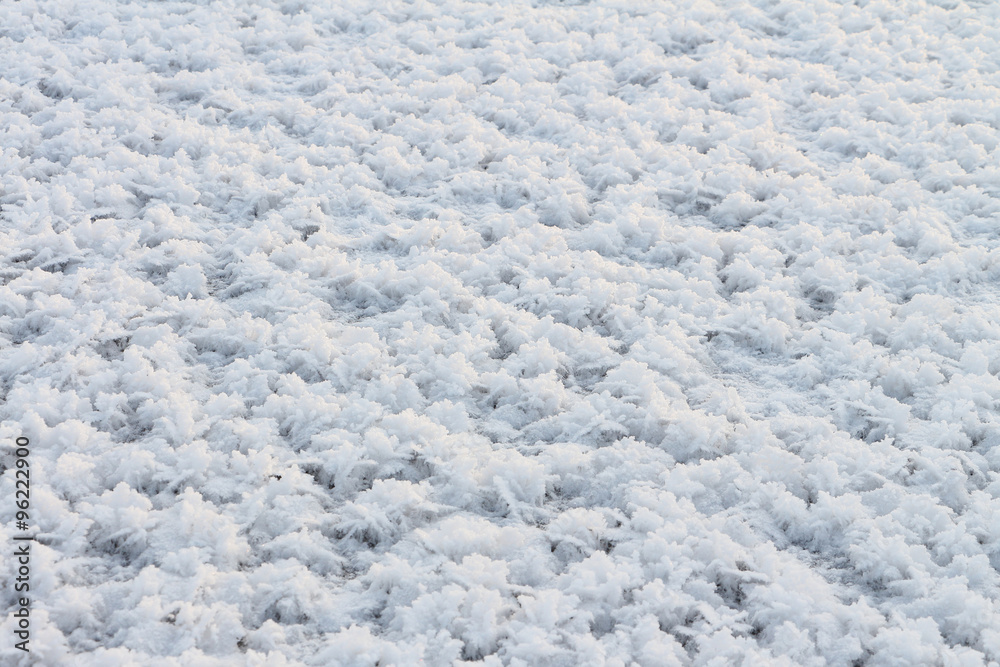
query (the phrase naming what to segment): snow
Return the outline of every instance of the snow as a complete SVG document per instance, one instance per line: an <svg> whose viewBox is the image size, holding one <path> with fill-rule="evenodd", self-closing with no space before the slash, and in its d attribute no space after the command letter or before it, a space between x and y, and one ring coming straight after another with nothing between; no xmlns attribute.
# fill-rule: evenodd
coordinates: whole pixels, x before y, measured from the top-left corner
<svg viewBox="0 0 1000 667"><path fill-rule="evenodd" d="M162 665L1000 665L1000 4L968 0L577 2L138 2L24 0L0 5L0 489L13 500L15 437L32 441L32 654L0 646L3 664ZM1 536L12 545L15 504L3 502ZM15 559L2 559L0 575L13 582ZM15 608L14 586L3 587L4 605Z"/></svg>

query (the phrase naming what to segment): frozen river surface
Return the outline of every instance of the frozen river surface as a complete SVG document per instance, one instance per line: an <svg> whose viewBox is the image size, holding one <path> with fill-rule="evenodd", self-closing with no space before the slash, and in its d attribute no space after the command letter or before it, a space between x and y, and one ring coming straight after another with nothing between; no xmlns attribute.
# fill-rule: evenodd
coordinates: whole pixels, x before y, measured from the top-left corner
<svg viewBox="0 0 1000 667"><path fill-rule="evenodd" d="M3 665L347 666L476 664L533 667L708 665L998 666L1000 646L1000 3L949 0L638 2L146 2L0 1L0 538L14 544L14 439L28 436L31 446L31 654L13 648L14 617L0 623ZM4 610L15 608L15 558L0 558Z"/></svg>

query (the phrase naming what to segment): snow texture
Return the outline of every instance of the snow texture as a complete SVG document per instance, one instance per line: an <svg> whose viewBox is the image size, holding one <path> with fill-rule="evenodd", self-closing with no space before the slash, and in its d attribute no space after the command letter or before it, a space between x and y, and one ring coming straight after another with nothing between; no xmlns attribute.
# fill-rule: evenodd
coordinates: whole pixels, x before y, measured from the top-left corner
<svg viewBox="0 0 1000 667"><path fill-rule="evenodd" d="M1000 4L983 0L485 2L4 0L0 5L0 468L0 498L13 499L15 437L32 439L33 520L41 537L32 558L32 654L0 646L3 665L553 665L998 665L1000 642ZM2 502L0 539L11 545L14 502ZM0 579L12 581L15 560L2 558ZM3 587L5 609L16 603L12 586Z"/></svg>

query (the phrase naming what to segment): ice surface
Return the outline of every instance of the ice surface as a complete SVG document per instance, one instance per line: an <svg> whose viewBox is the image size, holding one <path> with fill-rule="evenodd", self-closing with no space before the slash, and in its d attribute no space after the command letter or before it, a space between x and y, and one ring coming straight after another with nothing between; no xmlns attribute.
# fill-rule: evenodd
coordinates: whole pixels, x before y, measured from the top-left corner
<svg viewBox="0 0 1000 667"><path fill-rule="evenodd" d="M582 2L135 2L27 0L0 3L0 490L12 500L15 437L31 438L33 495L32 654L0 646L4 665L702 665L998 665L1000 654L1000 4L969 0ZM13 502L2 502L0 535L13 536ZM2 580L11 582L15 559L1 559ZM3 586L5 610L15 605L13 586Z"/></svg>

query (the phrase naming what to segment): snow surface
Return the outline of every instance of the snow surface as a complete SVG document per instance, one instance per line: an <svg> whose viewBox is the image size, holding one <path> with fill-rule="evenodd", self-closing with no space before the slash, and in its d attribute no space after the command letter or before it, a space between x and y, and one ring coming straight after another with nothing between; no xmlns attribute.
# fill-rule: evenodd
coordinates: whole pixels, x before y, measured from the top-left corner
<svg viewBox="0 0 1000 667"><path fill-rule="evenodd" d="M32 654L13 650L11 616L1 623L3 665L699 665L998 665L1000 638L1000 2L944 0L604 2L147 2L0 1L0 346L3 544L13 536L14 438L32 438L33 520L41 536L32 557ZM16 562L2 558L0 576L10 583Z"/></svg>

